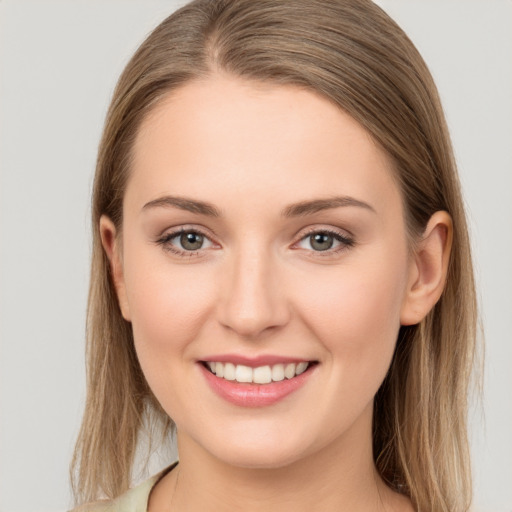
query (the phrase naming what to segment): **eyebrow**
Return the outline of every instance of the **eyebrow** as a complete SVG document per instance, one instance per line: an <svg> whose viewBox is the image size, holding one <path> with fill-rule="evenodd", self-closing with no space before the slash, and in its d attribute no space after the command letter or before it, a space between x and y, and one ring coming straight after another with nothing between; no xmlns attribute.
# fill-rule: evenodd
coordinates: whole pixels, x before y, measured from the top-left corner
<svg viewBox="0 0 512 512"><path fill-rule="evenodd" d="M320 212L320 211L342 207L357 207L366 209L375 213L375 209L371 205L367 203L349 196L338 196L329 198L304 201L292 204L284 208L281 213L282 216L287 218L305 216ZM198 200L176 196L164 196L150 201L143 206L143 210L160 207L172 207L198 214L213 217L220 217L221 213L213 204Z"/></svg>
<svg viewBox="0 0 512 512"><path fill-rule="evenodd" d="M331 198L310 200L297 203L290 205L283 210L282 215L285 217L296 217L310 215L324 210L337 208L340 207L360 207L376 213L374 208L369 204L349 196L337 196Z"/></svg>
<svg viewBox="0 0 512 512"><path fill-rule="evenodd" d="M171 196L165 196L151 201L145 204L142 209L144 210L159 207L173 207L194 213L214 217L220 217L220 212L216 207L210 203L183 197Z"/></svg>

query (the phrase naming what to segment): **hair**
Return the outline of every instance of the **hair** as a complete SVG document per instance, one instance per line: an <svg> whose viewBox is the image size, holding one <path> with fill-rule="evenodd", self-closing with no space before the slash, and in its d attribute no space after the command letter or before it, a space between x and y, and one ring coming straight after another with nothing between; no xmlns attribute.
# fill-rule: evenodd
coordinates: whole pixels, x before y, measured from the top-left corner
<svg viewBox="0 0 512 512"><path fill-rule="evenodd" d="M137 360L131 326L121 315L108 261L100 241L99 222L102 215L110 217L120 233L123 220L123 197L130 171L133 144L142 121L172 91L192 81L220 72L236 77L279 85L295 85L323 96L358 121L391 158L403 199L407 231L413 241L419 239L432 213L443 209L452 216L454 231L446 285L439 301L420 324L400 328L392 365L374 400L373 439L374 462L380 475L391 488L409 497L418 511L459 512L468 510L472 493L466 419L477 328L477 309L468 231L451 142L437 90L425 62L407 36L387 14L369 0L195 0L168 17L146 39L128 63L117 84L106 119L98 155L92 206L93 250L87 322L87 396L84 416L72 464L72 482L77 502L117 496L130 487L135 454L145 425L160 422L164 438L172 429L172 423L151 393Z"/></svg>

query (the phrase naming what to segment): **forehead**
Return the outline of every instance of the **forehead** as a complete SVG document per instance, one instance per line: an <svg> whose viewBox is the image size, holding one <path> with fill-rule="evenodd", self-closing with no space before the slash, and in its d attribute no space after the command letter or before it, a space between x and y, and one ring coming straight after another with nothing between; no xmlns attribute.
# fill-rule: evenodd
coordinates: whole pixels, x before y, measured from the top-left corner
<svg viewBox="0 0 512 512"><path fill-rule="evenodd" d="M388 157L374 142L366 130L347 114L323 97L299 87L263 84L225 76L214 76L205 80L191 82L169 94L142 123L134 145L132 173L126 194L139 203L167 194L192 196L212 202L231 203L238 197L247 205L249 198L267 207L276 202L306 200L310 196L349 195L373 202L376 206L392 199L399 199L399 192L393 178L392 165Z"/></svg>

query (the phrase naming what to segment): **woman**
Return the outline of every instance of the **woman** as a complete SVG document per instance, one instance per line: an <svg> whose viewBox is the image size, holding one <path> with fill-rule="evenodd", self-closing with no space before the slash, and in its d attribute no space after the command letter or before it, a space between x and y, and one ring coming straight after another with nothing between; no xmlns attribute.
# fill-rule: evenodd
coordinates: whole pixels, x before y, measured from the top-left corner
<svg viewBox="0 0 512 512"><path fill-rule="evenodd" d="M474 352L476 305L466 222L449 137L437 93L425 64L405 34L371 1L199 0L184 7L156 28L130 60L115 90L99 152L93 200L94 247L88 326L88 398L74 462L77 500L87 502L105 496L114 500L84 506L84 510L334 510L461 511L469 509L471 490L465 419L468 383ZM156 422L161 424L166 437L175 426L180 462L130 492L132 467L141 431Z"/></svg>

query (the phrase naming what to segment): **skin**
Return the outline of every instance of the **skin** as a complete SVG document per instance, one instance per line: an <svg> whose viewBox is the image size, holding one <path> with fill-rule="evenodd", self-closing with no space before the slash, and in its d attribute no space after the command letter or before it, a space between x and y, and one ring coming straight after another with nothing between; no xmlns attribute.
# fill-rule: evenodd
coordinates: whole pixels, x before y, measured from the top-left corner
<svg viewBox="0 0 512 512"><path fill-rule="evenodd" d="M400 325L418 323L438 300L444 284L451 241L451 219L445 211L434 214L413 251L407 238L402 200L390 160L358 123L320 96L296 87L262 84L218 74L205 80L192 82L173 92L145 119L135 142L133 166L124 198L122 238L108 218L101 218L102 241L111 263L123 317L132 323L136 349L143 371L154 394L177 425L180 464L153 489L148 510L222 511L226 510L337 511L413 510L409 500L389 490L377 475L373 464L371 431L373 399L389 367ZM304 386L276 404L256 409L234 406L210 391L197 362L222 353L249 355L274 354L319 362ZM367 205L349 204L291 216L281 214L289 205L338 196L349 197ZM170 195L209 203L218 210L218 217L189 211L154 201ZM187 252L176 238L161 239L178 228L200 231L206 238L202 249ZM318 232L332 231L351 242L334 240L332 249L320 251L312 247L311 230Z"/></svg>

